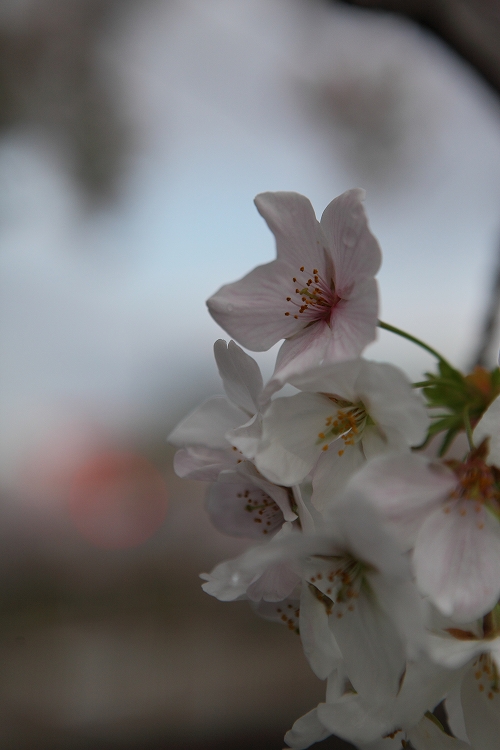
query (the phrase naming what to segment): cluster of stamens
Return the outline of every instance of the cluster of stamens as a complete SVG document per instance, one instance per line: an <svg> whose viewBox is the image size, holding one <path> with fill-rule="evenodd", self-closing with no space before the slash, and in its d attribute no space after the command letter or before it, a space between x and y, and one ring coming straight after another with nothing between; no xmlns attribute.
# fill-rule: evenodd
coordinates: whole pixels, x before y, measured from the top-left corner
<svg viewBox="0 0 500 750"><path fill-rule="evenodd" d="M311 275L307 279L304 286L298 282L297 277L291 278L295 286L294 295L286 297L286 301L292 304L294 309L284 313L287 317L291 315L296 319L300 317L307 318L309 322L313 322L317 320L328 320L332 309L340 299L336 294L333 282L328 283L320 276L317 268L314 268ZM301 265L300 270L301 274L305 272L305 267Z"/></svg>
<svg viewBox="0 0 500 750"><path fill-rule="evenodd" d="M262 534L267 535L276 531L281 527L284 521L283 513L277 504L269 495L259 488L255 487L254 489L246 489L245 491L237 493L237 498L246 502L245 506L245 510L254 515L253 522L261 528Z"/></svg>
<svg viewBox="0 0 500 750"><path fill-rule="evenodd" d="M447 500L452 501L459 501L460 505L459 513L464 517L467 513L468 509L473 508L476 513L480 514L486 504L496 515L500 515L500 497L499 470L487 464L477 450L464 462L450 460L445 462L453 471L459 481ZM444 505L444 512L449 513L452 505L448 502ZM478 527L483 528L484 524L482 520L478 520Z"/></svg>
<svg viewBox="0 0 500 750"><path fill-rule="evenodd" d="M493 700L495 696L500 693L499 678L498 670L495 663L489 654L481 654L474 664L474 676L477 682L479 692L486 694L489 700Z"/></svg>
<svg viewBox="0 0 500 750"><path fill-rule="evenodd" d="M319 571L309 577L308 581L314 594L324 605L328 615L332 614L334 606L336 605L336 618L341 619L346 609L350 612L354 611L355 602L359 595L362 588L367 585L365 575L368 569L367 565L350 556L328 558L335 564L329 571Z"/></svg>
<svg viewBox="0 0 500 750"><path fill-rule="evenodd" d="M286 624L289 629L299 634L299 630L298 623L299 621L300 609L292 604L289 603L285 606L283 605L275 610L280 616L281 621Z"/></svg>
<svg viewBox="0 0 500 750"><path fill-rule="evenodd" d="M354 445L360 437L360 434L366 422L367 414L362 403L355 405L350 409L339 409L335 415L329 416L325 419L325 426L324 430L318 433L318 438L317 443L326 442L322 449L324 451L328 450L329 443L340 437L344 443L344 447L338 451L339 457L343 455L346 446Z"/></svg>

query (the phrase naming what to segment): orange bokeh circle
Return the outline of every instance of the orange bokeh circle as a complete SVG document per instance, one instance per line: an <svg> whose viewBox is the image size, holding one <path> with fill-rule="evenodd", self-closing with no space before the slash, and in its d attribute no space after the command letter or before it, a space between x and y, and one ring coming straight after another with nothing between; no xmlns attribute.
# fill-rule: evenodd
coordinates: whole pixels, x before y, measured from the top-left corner
<svg viewBox="0 0 500 750"><path fill-rule="evenodd" d="M164 521L167 512L168 496L166 484L160 472L144 457L131 451L107 450L89 458L73 474L69 497L69 512L73 523L83 537L94 546L107 549L124 549L138 546L150 538Z"/></svg>

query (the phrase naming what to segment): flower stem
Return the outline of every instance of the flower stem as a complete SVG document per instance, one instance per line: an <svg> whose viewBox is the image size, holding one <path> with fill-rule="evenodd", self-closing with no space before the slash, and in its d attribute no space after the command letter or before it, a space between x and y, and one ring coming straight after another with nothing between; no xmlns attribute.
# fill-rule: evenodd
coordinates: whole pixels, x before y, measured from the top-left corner
<svg viewBox="0 0 500 750"><path fill-rule="evenodd" d="M442 363L448 367L454 369L440 353L419 339L404 331L398 328L378 320L378 326L383 329L389 331L406 339L419 346L438 359Z"/></svg>

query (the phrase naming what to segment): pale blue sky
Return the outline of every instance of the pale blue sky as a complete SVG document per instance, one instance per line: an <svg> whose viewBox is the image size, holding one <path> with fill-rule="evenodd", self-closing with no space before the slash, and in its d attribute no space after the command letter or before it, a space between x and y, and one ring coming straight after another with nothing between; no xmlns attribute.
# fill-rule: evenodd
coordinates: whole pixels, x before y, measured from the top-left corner
<svg viewBox="0 0 500 750"><path fill-rule="evenodd" d="M255 194L268 190L294 190L309 195L318 213L339 193L355 184L367 188L367 212L385 256L380 279L383 318L424 338L460 365L470 353L483 308L492 256L500 231L500 109L460 62L411 27L356 12L325 10L306 16L304 3L279 0L195 0L174 4L158 1L131 16L113 38L103 41L102 58L121 73L123 104L137 138L122 199L113 208L90 218L81 212L78 199L51 144L38 133L14 133L0 145L1 285L3 469L66 419L94 419L117 429L130 429L149 420L167 423L187 395L218 386L210 356L214 339L225 336L207 314L204 301L214 290L274 256L274 239L251 203ZM341 81L376 78L387 67L401 72L403 145L392 169L383 178L350 164L345 139L313 118L303 94L318 78ZM426 355L386 334L366 355L397 362L415 376L432 362ZM269 372L271 357L260 357Z"/></svg>

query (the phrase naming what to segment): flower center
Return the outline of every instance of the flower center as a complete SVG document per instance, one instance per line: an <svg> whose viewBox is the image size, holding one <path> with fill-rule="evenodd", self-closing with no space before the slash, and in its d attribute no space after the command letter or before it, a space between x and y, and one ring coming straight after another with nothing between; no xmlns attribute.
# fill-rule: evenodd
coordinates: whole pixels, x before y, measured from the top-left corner
<svg viewBox="0 0 500 750"><path fill-rule="evenodd" d="M318 556L314 559L322 561L307 579L315 595L324 605L328 614L331 615L335 605L336 618L342 618L346 610L353 611L355 606L355 602L362 590L367 592L371 590L366 574L372 568L368 565L346 553L345 555L328 557Z"/></svg>
<svg viewBox="0 0 500 750"><path fill-rule="evenodd" d="M370 418L369 417L362 402L355 404L350 404L330 396L328 397L340 406L336 414L326 417L324 430L319 432L316 444L324 443L322 450L326 451L331 443L339 438L344 442L344 447L337 452L339 456L343 455L346 446L353 445L361 439L363 430Z"/></svg>
<svg viewBox="0 0 500 750"><path fill-rule="evenodd" d="M329 282L319 275L318 269L314 268L310 274L305 271L305 266L300 266L300 276L292 278L294 286L293 296L285 297L290 309L285 312L285 316L293 315L295 319L301 318L309 324L321 320L329 321L332 310L341 298L336 294L333 279Z"/></svg>
<svg viewBox="0 0 500 750"><path fill-rule="evenodd" d="M495 516L500 517L500 473L496 467L490 466L477 453L472 455L463 463L454 460L450 460L445 462L453 471L458 480L456 487L449 496L449 500L458 500L460 504L460 515L466 515L469 509L473 508L476 513L481 513L485 505ZM451 507L446 503L444 510L449 513ZM485 525L480 522L479 527Z"/></svg>
<svg viewBox="0 0 500 750"><path fill-rule="evenodd" d="M237 498L245 501L245 511L252 514L254 523L258 525L262 529L262 534L266 535L274 533L283 525L284 521L283 513L275 501L269 495L259 488L247 489L243 492L237 493Z"/></svg>

